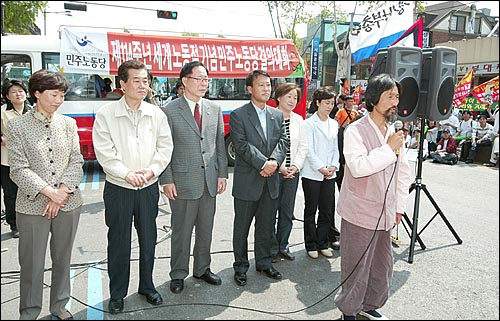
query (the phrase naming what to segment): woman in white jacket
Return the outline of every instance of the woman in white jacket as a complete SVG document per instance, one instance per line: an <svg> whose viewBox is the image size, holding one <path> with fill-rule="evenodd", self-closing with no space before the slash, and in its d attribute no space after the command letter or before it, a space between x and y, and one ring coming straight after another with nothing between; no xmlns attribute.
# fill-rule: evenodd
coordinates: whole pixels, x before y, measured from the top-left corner
<svg viewBox="0 0 500 321"><path fill-rule="evenodd" d="M304 216L304 231L305 247L309 256L314 259L318 258L318 252L327 257L333 257L332 253L328 248L328 233L331 223L332 206L335 195L335 181L336 173L339 167L338 133L339 127L337 121L328 117L334 106L335 94L321 87L314 92L312 104L317 105L317 112L309 118L305 120L303 133L307 139L308 151L301 174L305 201ZM318 218L316 223L316 214L318 210Z"/></svg>
<svg viewBox="0 0 500 321"><path fill-rule="evenodd" d="M279 170L280 183L277 213L277 222L275 230L271 252L274 261L278 260L278 255L288 260L293 260L296 258L290 253L289 246L289 238L293 224L292 222L296 196L299 180L299 172L303 166L307 151L307 144L306 140L301 138L302 125L304 121L302 117L298 114L293 112L300 98L301 92L300 88L294 83L283 83L276 88L275 93L275 99L278 109L282 111L284 115L285 131L290 143L286 158Z"/></svg>

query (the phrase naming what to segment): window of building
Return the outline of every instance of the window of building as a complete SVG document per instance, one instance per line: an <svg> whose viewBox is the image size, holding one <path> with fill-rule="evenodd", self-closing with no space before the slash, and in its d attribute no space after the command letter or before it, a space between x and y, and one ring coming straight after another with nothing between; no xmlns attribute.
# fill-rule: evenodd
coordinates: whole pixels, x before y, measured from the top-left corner
<svg viewBox="0 0 500 321"><path fill-rule="evenodd" d="M465 31L466 19L466 17L464 16L453 16L451 17L450 30L453 31Z"/></svg>
<svg viewBox="0 0 500 321"><path fill-rule="evenodd" d="M475 18L474 25L474 33L476 34L480 34L481 32L481 18Z"/></svg>

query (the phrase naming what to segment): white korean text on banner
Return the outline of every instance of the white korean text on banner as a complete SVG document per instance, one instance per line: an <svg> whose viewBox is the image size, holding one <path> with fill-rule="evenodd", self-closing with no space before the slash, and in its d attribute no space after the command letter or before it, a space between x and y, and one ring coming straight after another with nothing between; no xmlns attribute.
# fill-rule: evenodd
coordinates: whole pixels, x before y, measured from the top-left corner
<svg viewBox="0 0 500 321"><path fill-rule="evenodd" d="M300 68L301 60L292 41L287 39L265 40L240 40L220 38L204 38L130 34L109 32L105 33L93 33L75 28L65 28L62 33L61 44L61 64L65 72L104 74L117 74L118 67L124 62L131 59L136 59L144 62L154 75L167 77L178 76L185 63L192 61L200 61L208 68L210 76L222 78L227 77L245 77L252 71L258 69L265 70L273 77L281 77L298 76L297 73L305 73L304 68Z"/></svg>

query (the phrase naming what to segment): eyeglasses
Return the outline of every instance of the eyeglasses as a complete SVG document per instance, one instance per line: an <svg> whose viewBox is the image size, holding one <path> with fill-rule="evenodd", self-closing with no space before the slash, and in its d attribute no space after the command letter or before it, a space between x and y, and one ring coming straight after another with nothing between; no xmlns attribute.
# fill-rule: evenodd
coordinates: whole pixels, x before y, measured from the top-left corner
<svg viewBox="0 0 500 321"><path fill-rule="evenodd" d="M187 78L194 79L197 83L201 83L205 82L207 83L209 82L209 78L193 77L187 76Z"/></svg>

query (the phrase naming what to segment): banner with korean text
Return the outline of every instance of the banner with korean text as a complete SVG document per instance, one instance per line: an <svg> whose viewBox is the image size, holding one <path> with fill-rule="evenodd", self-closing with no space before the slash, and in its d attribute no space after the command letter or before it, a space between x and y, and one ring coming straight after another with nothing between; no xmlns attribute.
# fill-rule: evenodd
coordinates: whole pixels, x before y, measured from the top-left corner
<svg viewBox="0 0 500 321"><path fill-rule="evenodd" d="M471 90L471 86L474 72L474 69L471 69L461 80L456 86L454 92L453 103L455 108L460 108L465 102L465 98L470 95Z"/></svg>
<svg viewBox="0 0 500 321"><path fill-rule="evenodd" d="M496 77L473 88L472 93L477 100L484 104L491 104L499 101L499 76Z"/></svg>
<svg viewBox="0 0 500 321"><path fill-rule="evenodd" d="M367 13L360 24L360 29L358 33L350 35L349 39L354 62L355 63L373 56L377 53L378 49L388 47L393 44L413 25L413 21L414 1L390 1L384 2Z"/></svg>
<svg viewBox="0 0 500 321"><path fill-rule="evenodd" d="M185 63L192 61L200 61L208 68L210 77L225 78L230 78L246 77L252 70L261 69L266 71L273 77L303 77L307 71L293 41L286 39L258 40L215 38L205 38L149 35L108 32L93 32L75 27L69 27L62 30L60 51L60 63L64 71L74 73L117 74L118 67L125 61L131 59L136 59L145 63L155 76L170 77L178 77L181 69Z"/></svg>
<svg viewBox="0 0 500 321"><path fill-rule="evenodd" d="M486 109L487 105L480 102L474 96L470 96L465 98L465 101L463 105L461 105L459 109L463 111L465 110L474 111L481 111ZM492 105L492 110L494 110L499 107L498 106L499 102L494 102Z"/></svg>

